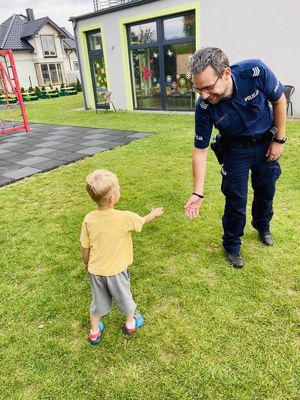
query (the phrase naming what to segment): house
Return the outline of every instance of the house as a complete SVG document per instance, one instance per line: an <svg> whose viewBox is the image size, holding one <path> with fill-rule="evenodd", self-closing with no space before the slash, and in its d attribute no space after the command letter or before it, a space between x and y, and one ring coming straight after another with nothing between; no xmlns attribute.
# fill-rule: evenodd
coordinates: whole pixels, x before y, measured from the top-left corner
<svg viewBox="0 0 300 400"><path fill-rule="evenodd" d="M78 61L76 53L76 46L73 36L64 28L59 27L48 17L35 19L34 14L32 9L26 9L26 16L19 14L14 14L0 25L0 49L12 49L18 74L20 86L25 88L39 86L58 85L62 83L74 83L79 75L78 70Z"/></svg>
<svg viewBox="0 0 300 400"><path fill-rule="evenodd" d="M111 91L114 104L118 109L129 110L193 110L195 102L195 95L192 90L192 84L187 72L188 59L195 50L205 46L221 47L226 53L232 64L245 58L260 58L271 68L284 84L296 86L296 90L293 96L294 116L300 115L300 77L299 73L300 57L298 41L300 34L300 27L297 18L300 13L300 2L294 0L255 0L250 1L232 0L222 1L218 0L93 0L94 12L69 18L73 23L74 35L77 45L77 51L86 108L101 108L101 95L105 89Z"/></svg>

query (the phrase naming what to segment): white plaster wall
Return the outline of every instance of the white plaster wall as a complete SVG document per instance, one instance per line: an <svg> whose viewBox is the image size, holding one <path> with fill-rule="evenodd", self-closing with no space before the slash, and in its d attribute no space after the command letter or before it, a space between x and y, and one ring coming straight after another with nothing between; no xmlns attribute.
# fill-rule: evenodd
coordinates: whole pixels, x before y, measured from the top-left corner
<svg viewBox="0 0 300 400"><path fill-rule="evenodd" d="M94 17L77 22L76 33L79 38L78 30L81 26L85 27L91 25L99 23L103 24L104 30L104 38L106 50L105 64L111 90L113 94L112 99L117 109L126 109L127 106L126 101L125 86L123 77L124 75L122 57L123 57L119 23L119 19L129 18L135 15L136 21L140 21L140 15L146 14L151 12L155 12L159 9L165 9L172 8L183 5L182 0L161 0L161 1L140 5L112 13ZM86 95L87 104L88 108L94 108L94 98L89 98ZM86 66L81 63L83 79L85 79L86 74L90 74L90 70L87 70ZM81 45L79 45L80 59L83 60ZM191 0L191 2L186 0L186 4L195 2ZM127 55L127 48L126 50L126 57Z"/></svg>
<svg viewBox="0 0 300 400"><path fill-rule="evenodd" d="M294 116L300 117L300 47L299 43L300 33L299 19L300 15L300 4L299 0L205 0L201 0L201 46L214 46L222 48L228 56L231 63L248 58L259 58L271 68L283 84L289 84L297 87L292 98L294 112Z"/></svg>
<svg viewBox="0 0 300 400"><path fill-rule="evenodd" d="M34 65L33 54L30 52L14 52L14 58L18 76L19 80L20 86L26 88L24 89L28 89L30 85L30 78L33 87L38 86L38 83Z"/></svg>
<svg viewBox="0 0 300 400"><path fill-rule="evenodd" d="M200 29L201 46L212 46L221 47L227 54L231 63L247 58L260 58L273 70L283 84L290 84L297 87L292 99L294 108L294 116L300 117L300 47L299 43L300 33L299 19L300 15L300 0L199 0L201 9L200 16ZM135 15L138 22L140 14L147 13L152 10L163 9L183 4L182 0L163 0L141 5L113 13L91 18L77 22L77 27L84 26L101 22L104 26L104 30L107 49L106 68L110 76L111 88L114 95L114 100L118 108L126 108L125 95L121 58L121 43L119 35L119 18L124 18ZM84 75L91 72L85 70L85 66L81 65ZM92 98L89 102L90 107L95 106Z"/></svg>

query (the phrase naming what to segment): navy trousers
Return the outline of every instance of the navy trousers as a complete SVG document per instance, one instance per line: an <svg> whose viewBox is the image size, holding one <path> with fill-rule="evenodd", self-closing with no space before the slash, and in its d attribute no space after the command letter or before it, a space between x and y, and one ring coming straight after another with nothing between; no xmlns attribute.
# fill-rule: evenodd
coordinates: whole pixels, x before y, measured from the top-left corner
<svg viewBox="0 0 300 400"><path fill-rule="evenodd" d="M234 253L239 252L246 222L246 209L248 193L248 187L249 173L251 170L251 179L253 191L254 192L252 206L252 224L255 229L264 231L269 230L269 226L273 215L273 209L272 205L275 192L275 188L276 182L282 172L278 161L267 162L266 153L270 143L259 143L246 148L235 148L226 150L224 156L224 164L221 171L222 177L222 184L221 188L226 200L225 205L224 214L222 218L223 230L223 246L226 251Z"/></svg>

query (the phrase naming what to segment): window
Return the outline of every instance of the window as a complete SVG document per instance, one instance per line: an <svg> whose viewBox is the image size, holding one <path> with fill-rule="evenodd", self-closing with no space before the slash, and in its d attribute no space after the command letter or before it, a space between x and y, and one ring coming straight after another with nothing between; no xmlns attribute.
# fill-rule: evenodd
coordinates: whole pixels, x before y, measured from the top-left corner
<svg viewBox="0 0 300 400"><path fill-rule="evenodd" d="M88 34L88 37L89 47L91 51L100 50L102 49L102 42L101 35L100 31L96 31L98 32L92 32Z"/></svg>
<svg viewBox="0 0 300 400"><path fill-rule="evenodd" d="M73 66L74 64L74 69L75 71L79 71L79 65L78 61L74 61Z"/></svg>
<svg viewBox="0 0 300 400"><path fill-rule="evenodd" d="M188 37L195 37L195 14L188 14L173 18L169 18L164 20L164 36L165 40L171 40L180 39Z"/></svg>
<svg viewBox="0 0 300 400"><path fill-rule="evenodd" d="M144 44L154 42L158 41L157 40L157 33L156 22L148 22L150 23L145 23L137 25L131 26L130 29L130 33L131 45L140 44Z"/></svg>
<svg viewBox="0 0 300 400"><path fill-rule="evenodd" d="M133 100L134 109L192 110L194 109L195 101L195 94L192 89L192 83L190 74L188 72L188 64L190 56L195 52L195 11L188 11L184 13L159 17L154 20L135 22L127 27Z"/></svg>
<svg viewBox="0 0 300 400"><path fill-rule="evenodd" d="M35 64L39 85L40 86L45 86L61 84L59 83L63 82L62 65L58 63L51 63L47 64Z"/></svg>
<svg viewBox="0 0 300 400"><path fill-rule="evenodd" d="M43 51L44 57L56 57L56 51L54 37L53 35L41 35L41 40Z"/></svg>

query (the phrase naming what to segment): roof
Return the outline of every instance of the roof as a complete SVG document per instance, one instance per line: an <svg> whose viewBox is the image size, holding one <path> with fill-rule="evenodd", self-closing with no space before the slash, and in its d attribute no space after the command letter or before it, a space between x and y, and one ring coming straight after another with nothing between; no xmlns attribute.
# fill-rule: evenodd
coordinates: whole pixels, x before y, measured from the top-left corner
<svg viewBox="0 0 300 400"><path fill-rule="evenodd" d="M33 51L34 49L32 45L27 40L39 32L44 25L49 24L53 26L60 34L64 38L71 39L73 37L69 33L67 35L64 30L54 23L49 17L45 17L28 21L27 17L23 15L19 14L14 14L0 25L0 49L22 50ZM70 42L67 46L71 46ZM71 38L69 38L69 34Z"/></svg>
<svg viewBox="0 0 300 400"><path fill-rule="evenodd" d="M75 42L74 38L66 28L62 27L61 28L61 29L65 34L68 37L62 40L63 44L65 50L76 50L76 40Z"/></svg>

